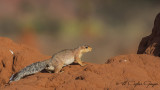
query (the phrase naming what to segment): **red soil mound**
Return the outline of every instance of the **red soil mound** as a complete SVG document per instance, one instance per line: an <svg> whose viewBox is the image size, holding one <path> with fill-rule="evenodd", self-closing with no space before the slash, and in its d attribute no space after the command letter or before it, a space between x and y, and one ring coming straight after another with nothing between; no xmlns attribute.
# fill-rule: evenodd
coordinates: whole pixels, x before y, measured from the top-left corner
<svg viewBox="0 0 160 90"><path fill-rule="evenodd" d="M28 76L18 81L14 82L13 81L10 85L6 84L9 80L12 74L18 71L28 65L34 62L50 58L50 56L46 56L39 53L39 52L24 45L15 44L14 42L9 39L5 38L0 38L1 41L0 46L0 90L30 90L51 90L55 89L62 90L82 90L97 90L101 89L106 90L128 90L132 89L141 90L148 90L155 89L160 90L160 85L159 87L160 79L160 58L148 55L136 55L138 54L126 55L118 56L107 61L106 64L96 64L86 63L89 64L83 67L79 65L72 65L64 67L63 70L64 72L56 74L57 73L44 73L40 72L33 75ZM8 50L12 50L14 52L13 56Z"/></svg>
<svg viewBox="0 0 160 90"><path fill-rule="evenodd" d="M36 49L33 49L22 44L17 44L15 43L11 40L7 38L0 37L0 42L1 40L0 45L0 86L3 85L9 81L9 79L13 73L17 72L21 69L30 64L37 61L43 60L49 58L49 56L41 55L43 54L39 53ZM14 54L10 53L13 52Z"/></svg>
<svg viewBox="0 0 160 90"><path fill-rule="evenodd" d="M160 12L156 17L154 24L154 27L153 27L151 35L148 36L143 38L141 42L140 43L138 50L138 52L136 53L140 54L144 54L142 53L149 54L156 56L160 56Z"/></svg>

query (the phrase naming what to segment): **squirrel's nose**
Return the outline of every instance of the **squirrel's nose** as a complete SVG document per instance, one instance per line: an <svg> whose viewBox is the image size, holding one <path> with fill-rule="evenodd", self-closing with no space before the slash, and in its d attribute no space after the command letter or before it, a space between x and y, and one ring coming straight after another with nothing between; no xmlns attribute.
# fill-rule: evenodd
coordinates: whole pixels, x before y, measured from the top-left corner
<svg viewBox="0 0 160 90"><path fill-rule="evenodd" d="M89 47L89 51L92 51L92 49L93 48Z"/></svg>

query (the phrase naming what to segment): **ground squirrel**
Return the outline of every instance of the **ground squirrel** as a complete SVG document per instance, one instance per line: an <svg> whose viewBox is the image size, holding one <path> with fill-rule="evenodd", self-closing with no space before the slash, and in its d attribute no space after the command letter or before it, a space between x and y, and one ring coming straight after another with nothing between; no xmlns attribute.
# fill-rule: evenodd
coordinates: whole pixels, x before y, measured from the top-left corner
<svg viewBox="0 0 160 90"><path fill-rule="evenodd" d="M13 81L17 81L24 77L25 76L33 74L41 71L45 69L45 70L50 71L55 71L53 72L58 73L62 68L62 67L70 64L74 62L74 61L78 61L76 62L78 63L82 66L86 66L84 65L86 64L82 63L81 58L83 53L91 51L92 49L91 47L87 45L82 45L84 46L80 46L77 48L73 49L69 49L63 50L53 55L50 59L38 62L36 62L26 67L17 73L13 75L12 76L10 79L9 83Z"/></svg>

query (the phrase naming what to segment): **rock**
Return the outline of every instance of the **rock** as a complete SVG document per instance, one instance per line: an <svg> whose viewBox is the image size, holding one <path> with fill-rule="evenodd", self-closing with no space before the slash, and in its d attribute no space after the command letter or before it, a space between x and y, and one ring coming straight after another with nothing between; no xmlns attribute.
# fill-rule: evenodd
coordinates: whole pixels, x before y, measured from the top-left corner
<svg viewBox="0 0 160 90"><path fill-rule="evenodd" d="M145 37L141 40L137 53L140 54L148 54L156 56L160 56L160 12L156 17L155 21L154 22L154 27L153 27L151 35Z"/></svg>

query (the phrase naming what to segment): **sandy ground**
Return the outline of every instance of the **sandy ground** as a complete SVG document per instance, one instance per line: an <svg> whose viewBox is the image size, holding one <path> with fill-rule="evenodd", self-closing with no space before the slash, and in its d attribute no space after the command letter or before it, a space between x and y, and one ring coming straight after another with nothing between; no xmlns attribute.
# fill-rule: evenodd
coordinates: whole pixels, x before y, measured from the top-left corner
<svg viewBox="0 0 160 90"><path fill-rule="evenodd" d="M111 90L134 90L132 89L139 90L159 90L160 88L160 84L159 86L160 80L160 58L154 56L142 54L142 55L133 54L127 55L123 55L112 58L108 60L103 64L97 64L87 63L87 65L83 67L77 64L70 65L63 68L64 72L56 74L52 73L40 72L33 75L28 76L16 82L12 82L10 85L6 84L13 73L17 72L26 66L34 62L44 60L50 58L50 56L43 55L36 50L27 46L14 43L13 41L7 38L2 38L1 36L0 41L1 41L0 46L0 90L51 90L55 89L60 90ZM14 54L13 54L8 50L12 50Z"/></svg>

